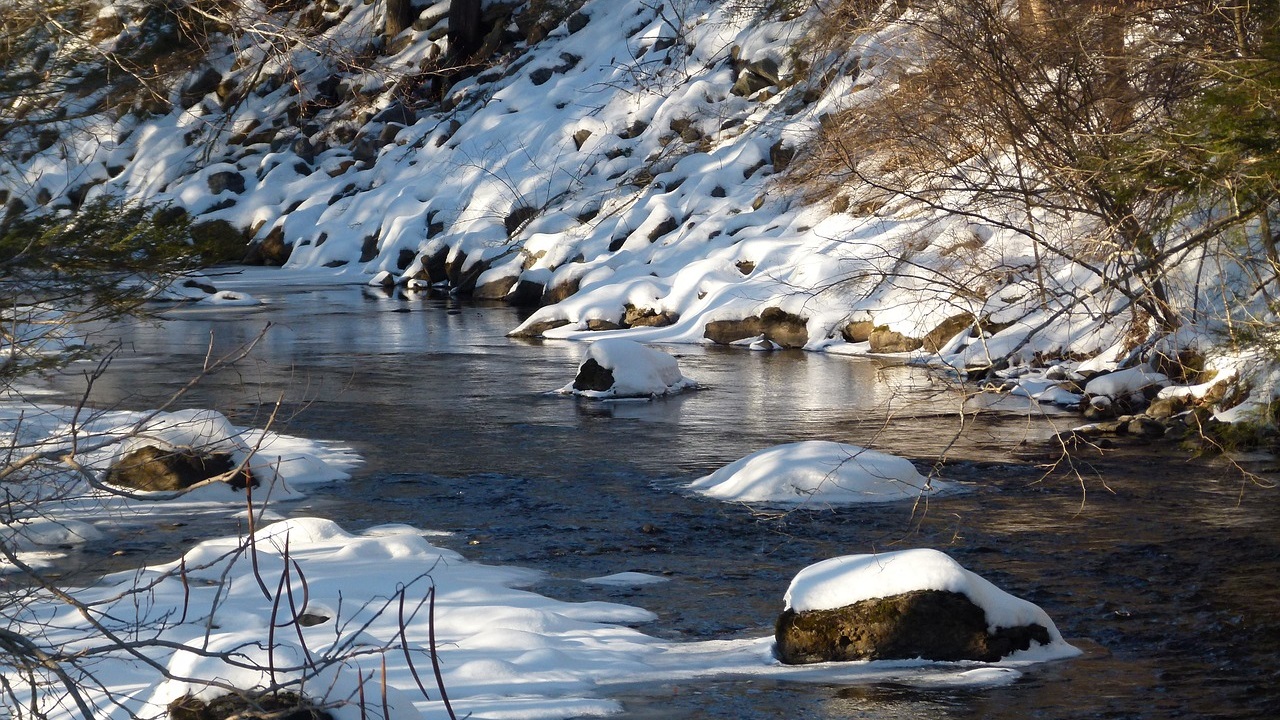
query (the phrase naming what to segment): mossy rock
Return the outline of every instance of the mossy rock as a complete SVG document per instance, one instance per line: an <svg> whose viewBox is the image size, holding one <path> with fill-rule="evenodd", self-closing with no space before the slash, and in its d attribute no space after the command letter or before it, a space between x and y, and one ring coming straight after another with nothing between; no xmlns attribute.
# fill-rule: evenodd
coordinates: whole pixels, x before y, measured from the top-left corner
<svg viewBox="0 0 1280 720"><path fill-rule="evenodd" d="M964 594L937 590L917 590L889 597L864 600L841 608L800 612L788 609L781 614L776 625L776 655L785 664L805 664L822 662L909 659L920 658L935 661L972 661L995 662L1013 652L1029 649L1032 642L1047 644L1052 641L1048 629L1038 624L989 631L985 613Z"/></svg>

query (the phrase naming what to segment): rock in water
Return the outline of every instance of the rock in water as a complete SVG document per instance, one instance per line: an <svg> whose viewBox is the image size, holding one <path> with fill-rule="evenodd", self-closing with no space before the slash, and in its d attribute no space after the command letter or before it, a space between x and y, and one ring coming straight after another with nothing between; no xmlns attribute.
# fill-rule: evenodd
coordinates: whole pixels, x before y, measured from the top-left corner
<svg viewBox="0 0 1280 720"><path fill-rule="evenodd" d="M1008 594L934 549L916 549L888 553L837 557L806 568L795 577L786 595L786 607L776 623L776 655L783 663L798 664L834 661L912 659L995 662L1017 651L1044 650L1041 655L1065 657L1078 653L1062 639L1052 620L1038 606Z"/></svg>
<svg viewBox="0 0 1280 720"><path fill-rule="evenodd" d="M883 598L865 600L842 608L801 613L788 609L779 617L776 628L777 656L787 665L834 661L908 659L918 658L937 661L975 660L993 662L1015 651L1029 649L1033 640L1043 646L1051 641L1047 628L1037 624L988 632L985 612L963 594L948 591L920 590Z"/></svg>
<svg viewBox="0 0 1280 720"><path fill-rule="evenodd" d="M580 366L572 386L575 391L585 391L604 392L613 387L615 381L613 373L610 369L601 366L595 358L588 357Z"/></svg>
<svg viewBox="0 0 1280 720"><path fill-rule="evenodd" d="M607 339L594 342L588 347L575 379L572 383L560 389L561 393L582 395L600 399L657 397L696 387L695 382L683 376L674 357L662 351L626 339Z"/></svg>

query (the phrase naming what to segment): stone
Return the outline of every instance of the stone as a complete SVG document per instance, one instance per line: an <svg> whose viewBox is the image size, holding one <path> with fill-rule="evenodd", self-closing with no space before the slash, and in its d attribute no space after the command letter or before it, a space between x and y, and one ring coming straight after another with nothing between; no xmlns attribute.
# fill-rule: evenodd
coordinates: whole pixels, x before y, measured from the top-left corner
<svg viewBox="0 0 1280 720"><path fill-rule="evenodd" d="M886 326L881 326L874 329L868 338L871 353L893 353L908 352L918 349L923 346L923 340L916 338L912 338L891 330Z"/></svg>
<svg viewBox="0 0 1280 720"><path fill-rule="evenodd" d="M229 453L203 453L191 448L162 448L152 445L146 445L128 453L109 468L105 479L108 484L148 491L171 491L183 489L235 469L236 465ZM236 474L228 483L235 489L243 489L247 484L258 485L257 481L247 469Z"/></svg>
<svg viewBox="0 0 1280 720"><path fill-rule="evenodd" d="M932 353L937 353L949 341L959 333L968 329L973 326L973 316L967 313L951 316L925 335L921 341L923 349Z"/></svg>
<svg viewBox="0 0 1280 720"><path fill-rule="evenodd" d="M860 321L852 321L846 324L841 330L841 335L847 342L856 343L867 342L875 328L874 322L867 320Z"/></svg>
<svg viewBox="0 0 1280 720"><path fill-rule="evenodd" d="M740 72L735 83L731 89L732 94L743 97L749 97L762 90L779 85L779 69L777 63L769 57L757 62L747 63Z"/></svg>
<svg viewBox="0 0 1280 720"><path fill-rule="evenodd" d="M1180 397L1168 397L1166 398L1158 398L1149 405L1146 410L1146 415L1154 419L1161 420L1165 420L1179 414L1187 409L1188 405L1187 399Z"/></svg>
<svg viewBox="0 0 1280 720"><path fill-rule="evenodd" d="M679 318L678 314L669 312L661 312L628 304L624 308L624 314L622 322L623 327L664 327L674 324Z"/></svg>
<svg viewBox="0 0 1280 720"><path fill-rule="evenodd" d="M267 236L251 245L247 254L244 259L244 263L248 265L260 265L283 266L288 260L292 251L292 245L285 242L282 227L278 226L270 231Z"/></svg>
<svg viewBox="0 0 1280 720"><path fill-rule="evenodd" d="M542 283L522 277L504 298L509 305L517 307L535 307L539 305L545 291L545 287Z"/></svg>
<svg viewBox="0 0 1280 720"><path fill-rule="evenodd" d="M796 147L784 145L782 140L778 140L770 149L770 163L776 171L780 172L784 170L791 164L797 153Z"/></svg>
<svg viewBox="0 0 1280 720"><path fill-rule="evenodd" d="M516 284L518 279L517 276L506 276L476 286L472 294L474 298L479 299L496 300L505 298Z"/></svg>
<svg viewBox="0 0 1280 720"><path fill-rule="evenodd" d="M586 326L589 331L606 331L624 329L625 326L613 321L602 319L597 319L593 318L586 321Z"/></svg>
<svg viewBox="0 0 1280 720"><path fill-rule="evenodd" d="M190 107L201 100L205 95L216 90L222 81L222 75L217 70L210 66L205 66L187 77L183 83L179 92L181 105L184 108Z"/></svg>
<svg viewBox="0 0 1280 720"><path fill-rule="evenodd" d="M1052 642L1048 629L1038 624L1012 628L998 628L993 632L988 630L985 612L962 593L937 590L916 590L888 597L865 600L841 608L800 612L788 608L778 619L775 632L777 657L785 664L804 664L821 662L908 659L921 658L934 661L972 661L994 662L1015 651L1030 649L1032 640L1042 645Z"/></svg>
<svg viewBox="0 0 1280 720"><path fill-rule="evenodd" d="M241 173L233 171L221 171L210 174L206 182L211 193L215 195L228 191L237 194L243 193L245 189L245 180Z"/></svg>
<svg viewBox="0 0 1280 720"><path fill-rule="evenodd" d="M416 112L399 101L395 101L372 117L370 122L375 123L393 123L405 126L412 126L417 120Z"/></svg>
<svg viewBox="0 0 1280 720"><path fill-rule="evenodd" d="M541 338L546 331L569 324L569 321L562 319L556 319L532 323L527 326L514 330L508 334L509 337L520 338Z"/></svg>
<svg viewBox="0 0 1280 720"><path fill-rule="evenodd" d="M573 389L577 391L587 391L604 392L613 387L615 380L612 370L599 364L595 358L589 358L580 365L573 383Z"/></svg>
<svg viewBox="0 0 1280 720"><path fill-rule="evenodd" d="M567 28L571 34L575 33L586 27L590 20L590 16L579 10L569 17L567 21Z"/></svg>
<svg viewBox="0 0 1280 720"><path fill-rule="evenodd" d="M719 320L708 322L704 329L704 337L718 344L728 345L734 342L762 335L761 319L755 315L741 320Z"/></svg>
<svg viewBox="0 0 1280 720"><path fill-rule="evenodd" d="M1148 416L1138 416L1129 420L1126 427L1128 434L1136 437L1152 439L1163 437L1166 432L1166 426L1158 420Z"/></svg>
<svg viewBox="0 0 1280 720"><path fill-rule="evenodd" d="M573 278L548 286L541 300L541 305L549 305L557 303L575 294L579 290L580 284L580 279Z"/></svg>
<svg viewBox="0 0 1280 720"><path fill-rule="evenodd" d="M808 343L807 319L784 311L779 308L771 307L762 312L760 316L761 332L765 338L784 348L800 348Z"/></svg>

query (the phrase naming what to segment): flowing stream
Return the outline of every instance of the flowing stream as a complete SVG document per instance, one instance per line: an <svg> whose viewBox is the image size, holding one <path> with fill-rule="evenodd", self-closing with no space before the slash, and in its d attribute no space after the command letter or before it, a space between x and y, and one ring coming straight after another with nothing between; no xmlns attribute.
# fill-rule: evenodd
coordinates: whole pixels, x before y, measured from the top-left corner
<svg viewBox="0 0 1280 720"><path fill-rule="evenodd" d="M764 353L707 346L667 347L703 390L662 401L599 403L546 394L573 380L581 345L505 338L520 318L509 308L353 286L307 286L286 273L254 270L245 288L266 303L256 307L173 307L161 322L138 322L104 332L123 347L90 396L97 406L155 408L198 372L207 352L228 353L272 325L247 361L198 385L181 405L216 408L241 425L265 425L274 410L281 432L349 444L367 459L351 481L313 489L308 500L275 508L282 513L329 516L351 530L394 521L453 534L431 540L479 562L537 567L548 579L531 589L558 598L608 600L641 606L660 616L645 632L678 640L768 636L790 578L808 564L836 555L934 546L1005 589L1043 606L1067 638L1087 651L1080 659L1034 667L1012 686L977 689L922 689L881 685L849 687L732 679L616 688L627 718L1273 718L1280 692L1280 493L1248 482L1224 461L1189 460L1175 446L1130 444L1065 460L1047 438L1079 421L1073 415L1003 411L961 414L966 388L922 369L801 351ZM763 447L807 438L850 442L908 457L923 471L966 485L969 492L917 505L746 507L693 496L682 489L689 481ZM192 542L229 529L201 519L170 518L162 527L139 528L87 553L124 555L133 563L167 560ZM582 584L581 579L625 571L662 575L670 582L631 588ZM55 384L70 400L84 383L72 373ZM1252 469L1275 474L1265 460Z"/></svg>

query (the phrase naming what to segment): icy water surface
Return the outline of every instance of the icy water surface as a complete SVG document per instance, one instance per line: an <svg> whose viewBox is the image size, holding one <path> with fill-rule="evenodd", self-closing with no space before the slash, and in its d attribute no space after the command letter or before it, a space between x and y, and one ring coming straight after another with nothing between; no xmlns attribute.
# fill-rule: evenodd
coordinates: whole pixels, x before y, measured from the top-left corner
<svg viewBox="0 0 1280 720"><path fill-rule="evenodd" d="M208 349L226 353L273 325L247 362L200 385L183 405L217 407L239 424L264 424L279 398L282 432L349 443L369 460L352 481L315 490L309 502L279 510L330 517L352 530L393 521L454 533L434 540L475 560L540 568L549 575L538 592L566 599L602 599L642 606L660 616L645 632L679 640L769 635L790 578L804 566L835 555L924 546L939 548L1001 587L1041 605L1086 655L1078 660L1035 667L1011 687L955 691L885 686L846 687L735 680L617 688L628 718L875 718L1267 718L1280 702L1280 493L1250 485L1222 463L1192 462L1168 446L1133 446L1075 459L1076 470L1045 474L1044 463L1060 459L1045 439L1074 418L988 413L960 416L964 389L918 369L795 351L768 353L692 345L668 348L705 390L666 400L601 404L545 394L572 379L582 348L571 343L511 340L504 334L519 321L514 310L349 286L318 289L276 281L248 289L269 304L256 308L172 309L164 322L123 329L124 350L94 391L95 403L153 408L197 371ZM762 447L808 438L850 442L909 457L923 470L966 485L970 492L918 506L806 507L792 511L727 504L688 495L682 485ZM206 529L176 518L171 528L117 541L139 559L166 560ZM631 588L582 584L580 579L625 571L665 576L667 583Z"/></svg>

